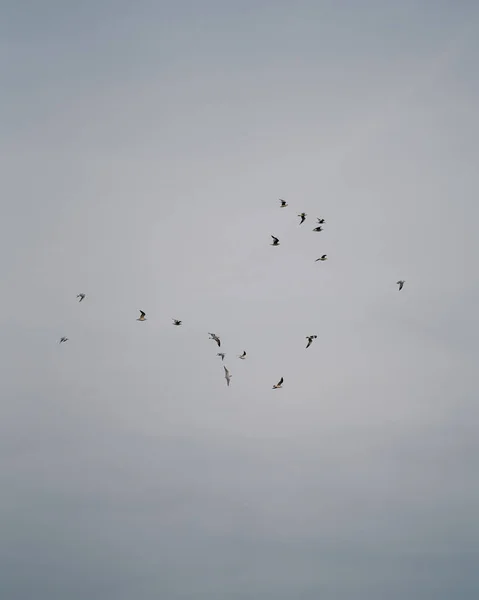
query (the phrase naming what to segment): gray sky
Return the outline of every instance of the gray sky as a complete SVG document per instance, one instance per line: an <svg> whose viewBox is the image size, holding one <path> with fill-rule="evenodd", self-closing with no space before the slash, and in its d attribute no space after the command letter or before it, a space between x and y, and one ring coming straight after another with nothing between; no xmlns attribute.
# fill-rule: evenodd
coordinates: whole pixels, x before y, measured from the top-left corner
<svg viewBox="0 0 479 600"><path fill-rule="evenodd" d="M479 459L477 390L479 277L478 271L478 6L468 1L311 0L167 2L112 0L2 2L0 6L2 216L0 223L1 300L0 455L0 597L5 600L227 600L424 600L477 599L479 592ZM220 333L233 379L228 389L209 331ZM311 233L317 215L326 218L324 233ZM145 324L136 322L139 308L148 312ZM301 228L296 215L304 210L309 218ZM306 352L305 335L319 335ZM278 235L282 245L272 249L270 234ZM171 326L172 316L185 322L181 329ZM289 208L278 208L278 197L288 199ZM79 305L74 297L81 291L88 297ZM270 389L284 375L284 389ZM407 280L400 294L394 282ZM313 262L327 252L328 262ZM235 358L246 348L248 359Z"/></svg>

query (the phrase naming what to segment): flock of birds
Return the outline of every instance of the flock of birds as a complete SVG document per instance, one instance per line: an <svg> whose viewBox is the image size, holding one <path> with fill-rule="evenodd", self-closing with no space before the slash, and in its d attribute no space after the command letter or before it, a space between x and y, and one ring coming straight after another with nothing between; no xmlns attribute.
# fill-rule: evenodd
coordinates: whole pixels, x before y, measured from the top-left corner
<svg viewBox="0 0 479 600"><path fill-rule="evenodd" d="M323 231L323 227L320 226L325 223L325 218L317 218L318 226L313 229L314 232L319 232ZM306 220L307 214L303 212L298 215L300 219L300 226ZM280 242L278 238L272 235L271 236L273 240L271 246L279 246ZM287 207L288 203L284 200L280 198L280 207L283 208ZM327 255L325 254L315 260L315 262L319 261L323 261L327 260Z"/></svg>
<svg viewBox="0 0 479 600"><path fill-rule="evenodd" d="M317 218L318 225L312 231L319 232L324 231L322 226L325 222L325 218ZM209 339L215 341L219 348L221 346L221 340L217 334L209 332ZM229 387L232 376L227 367L223 365L227 386ZM314 340L317 339L317 335L310 335L306 337L307 342L306 349L310 347ZM145 311L140 310L140 315L137 321L143 322L147 320ZM284 381L282 376L277 384L273 385L272 389L281 389ZM306 221L307 214L303 212L298 215L300 219L300 226ZM398 280L396 283L400 292L403 288L405 280ZM272 246L276 246L280 245L279 239L271 234L273 241ZM85 299L86 294L82 293L76 295L80 303ZM182 321L177 319L173 319L173 326L182 326ZM283 199L279 199L281 208L287 207L288 203ZM327 261L327 255L324 254L314 262ZM223 351L216 354L223 362L226 355ZM242 354L237 357L243 360L248 356L245 349ZM67 342L69 338L64 336L60 338L59 344Z"/></svg>

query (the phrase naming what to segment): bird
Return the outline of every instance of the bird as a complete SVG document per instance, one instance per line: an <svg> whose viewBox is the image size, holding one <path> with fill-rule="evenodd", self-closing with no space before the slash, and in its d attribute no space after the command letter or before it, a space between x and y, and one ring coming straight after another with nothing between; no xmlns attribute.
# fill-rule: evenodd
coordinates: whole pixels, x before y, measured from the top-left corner
<svg viewBox="0 0 479 600"><path fill-rule="evenodd" d="M216 334L212 333L209 333L209 334L211 337L209 339L215 340L219 347L221 346L221 342L219 338Z"/></svg>
<svg viewBox="0 0 479 600"><path fill-rule="evenodd" d="M317 335L312 335L310 336L306 336L306 338L308 341L306 348L310 348L309 347L313 341L313 340L317 338Z"/></svg>
<svg viewBox="0 0 479 600"><path fill-rule="evenodd" d="M327 255L323 255L319 258L315 260L317 261L314 262L320 261L323 261L327 260Z"/></svg>
<svg viewBox="0 0 479 600"><path fill-rule="evenodd" d="M229 387L231 378L233 376L231 376L229 371L224 365L225 377L227 384L228 388Z"/></svg>
<svg viewBox="0 0 479 600"><path fill-rule="evenodd" d="M282 376L280 380L277 384L273 385L273 388L271 389L280 389L282 386L284 380Z"/></svg>
<svg viewBox="0 0 479 600"><path fill-rule="evenodd" d="M322 230L324 229L320 226L319 226L315 228L314 227L313 231L318 232L324 231Z"/></svg>
<svg viewBox="0 0 479 600"><path fill-rule="evenodd" d="M140 317L136 320L139 321L145 321L146 319L146 315L145 317L146 313L144 311L140 310Z"/></svg>
<svg viewBox="0 0 479 600"><path fill-rule="evenodd" d="M287 207L288 205L286 201L282 199L280 199L281 206L279 207Z"/></svg>
<svg viewBox="0 0 479 600"><path fill-rule="evenodd" d="M222 361L223 361L225 357L225 353L218 353L217 356L220 357L221 357Z"/></svg>
<svg viewBox="0 0 479 600"><path fill-rule="evenodd" d="M278 246L279 244L279 239L276 237L272 235L271 236L273 239L273 243L270 245L274 246Z"/></svg>
<svg viewBox="0 0 479 600"><path fill-rule="evenodd" d="M61 337L60 341L59 342L60 344L65 342L69 340L68 339L67 337Z"/></svg>
<svg viewBox="0 0 479 600"><path fill-rule="evenodd" d="M396 282L399 287L399 291L402 290L403 287L405 282L404 280L400 280Z"/></svg>
<svg viewBox="0 0 479 600"><path fill-rule="evenodd" d="M181 320L173 319L173 325L178 326L182 325L182 321Z"/></svg>
<svg viewBox="0 0 479 600"><path fill-rule="evenodd" d="M83 302L81 301L85 298L85 294L83 293L81 293L76 296L78 299L79 297L79 302Z"/></svg>
<svg viewBox="0 0 479 600"><path fill-rule="evenodd" d="M246 357L246 351L243 351L243 354L242 354L237 357L244 360Z"/></svg>
<svg viewBox="0 0 479 600"><path fill-rule="evenodd" d="M304 222L307 215L307 214L303 212L304 213L302 213L297 216L301 218L300 224L302 224Z"/></svg>
<svg viewBox="0 0 479 600"><path fill-rule="evenodd" d="M325 223L325 219L323 218L317 218L317 222L320 224L324 224Z"/></svg>

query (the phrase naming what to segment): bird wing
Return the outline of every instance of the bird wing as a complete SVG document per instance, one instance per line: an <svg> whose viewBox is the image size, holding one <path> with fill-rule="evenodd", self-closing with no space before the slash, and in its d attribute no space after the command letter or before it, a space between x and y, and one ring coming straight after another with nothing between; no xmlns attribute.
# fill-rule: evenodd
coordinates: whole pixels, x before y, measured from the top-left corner
<svg viewBox="0 0 479 600"><path fill-rule="evenodd" d="M277 385L282 385L283 381L284 381L283 376L278 383Z"/></svg>
<svg viewBox="0 0 479 600"><path fill-rule="evenodd" d="M307 337L308 341L306 348L309 348L310 344L311 346L312 341L309 337L308 339Z"/></svg>
<svg viewBox="0 0 479 600"><path fill-rule="evenodd" d="M278 242L279 240L278 238L272 235L271 236L274 241L274 242Z"/></svg>
<svg viewBox="0 0 479 600"><path fill-rule="evenodd" d="M140 317L145 317L146 315L146 313L144 311L140 310Z"/></svg>

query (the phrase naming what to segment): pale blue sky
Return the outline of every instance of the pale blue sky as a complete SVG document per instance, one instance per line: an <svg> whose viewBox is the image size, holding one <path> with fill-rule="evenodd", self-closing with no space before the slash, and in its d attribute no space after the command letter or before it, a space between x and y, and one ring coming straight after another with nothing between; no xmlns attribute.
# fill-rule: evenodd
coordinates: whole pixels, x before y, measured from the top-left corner
<svg viewBox="0 0 479 600"><path fill-rule="evenodd" d="M2 162L0 408L0 597L4 600L226 600L476 600L479 593L479 503L477 423L478 256L479 10L473 1L244 1L162 2L158 1L0 2L0 149ZM220 333L233 379L228 389L209 331ZM326 219L324 233L311 233L319 215ZM280 237L280 248L270 248L271 233ZM137 323L138 309L147 311L147 323ZM300 228L296 215L304 210L309 218ZM305 335L319 335L306 352ZM181 329L171 326L172 316L185 322ZM279 210L279 197L288 199L289 208ZM270 390L282 375L284 389ZM88 295L81 305L74 298L81 291ZM399 294L396 280L407 280ZM325 252L328 262L313 262ZM235 358L246 348L248 359Z"/></svg>

